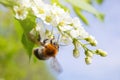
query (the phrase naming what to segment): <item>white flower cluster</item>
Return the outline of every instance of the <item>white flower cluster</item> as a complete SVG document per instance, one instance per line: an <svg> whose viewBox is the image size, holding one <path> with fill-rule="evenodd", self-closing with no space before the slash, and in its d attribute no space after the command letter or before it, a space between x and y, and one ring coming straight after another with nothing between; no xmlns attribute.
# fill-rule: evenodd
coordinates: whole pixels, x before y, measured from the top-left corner
<svg viewBox="0 0 120 80"><path fill-rule="evenodd" d="M85 45L83 43L82 44L80 40L86 40L90 45L95 46L97 45L97 42L94 37L93 37L86 32L82 26L79 19L77 17L73 18L71 17L69 13L64 11L63 9L58 6L57 7L54 3L54 5L50 5L45 3L41 0L20 0L19 3L20 3L19 6L14 6L15 16L17 19L24 20L26 18L29 11L27 10L31 10L30 13L33 13L36 18L40 18L44 23L45 24L50 25L57 29L58 31L62 36L63 40L66 39L70 39L74 46L75 47L73 51L73 55L76 57L80 56L79 55L79 51L78 47L81 46L85 49L86 49ZM38 30L40 30L40 28L35 28ZM37 27L40 27L40 25L37 25ZM76 44L80 44L81 45L76 45ZM88 58L85 59L88 60ZM89 50L88 48L87 50Z"/></svg>
<svg viewBox="0 0 120 80"><path fill-rule="evenodd" d="M83 38L87 38L89 35L84 29L81 25L80 21L77 17L73 18L72 18L68 12L66 12L61 8L55 5L51 5L43 3L41 0L26 0L25 2L22 0L21 0L20 5L21 6L14 6L14 10L16 14L15 16L17 19L21 19L21 20L25 19L28 13L28 8L31 8L34 14L37 18L39 18L44 21L45 24L47 24L51 25L55 27L59 27L60 31L65 31L63 32L69 31L69 34L74 38L79 38L77 37Z"/></svg>
<svg viewBox="0 0 120 80"><path fill-rule="evenodd" d="M14 6L14 8L13 8L16 14L15 15L16 18L22 20L23 20L27 17L28 11L27 10L31 5L29 0L19 0L15 1L19 4L18 6Z"/></svg>

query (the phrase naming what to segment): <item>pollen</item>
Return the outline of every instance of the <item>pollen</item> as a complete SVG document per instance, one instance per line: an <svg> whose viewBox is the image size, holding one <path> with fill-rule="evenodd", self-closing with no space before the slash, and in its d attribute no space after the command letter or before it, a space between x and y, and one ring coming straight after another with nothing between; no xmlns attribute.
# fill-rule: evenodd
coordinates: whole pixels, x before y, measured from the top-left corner
<svg viewBox="0 0 120 80"><path fill-rule="evenodd" d="M45 21L48 22L48 23L52 21L52 20L51 16L46 16L46 17Z"/></svg>
<svg viewBox="0 0 120 80"><path fill-rule="evenodd" d="M62 22L59 22L59 26L63 26L65 24L64 21L60 21Z"/></svg>
<svg viewBox="0 0 120 80"><path fill-rule="evenodd" d="M21 10L19 10L17 11L18 15L22 15L23 13L23 11Z"/></svg>
<svg viewBox="0 0 120 80"><path fill-rule="evenodd" d="M44 10L41 8L39 8L39 12L40 14L44 14Z"/></svg>

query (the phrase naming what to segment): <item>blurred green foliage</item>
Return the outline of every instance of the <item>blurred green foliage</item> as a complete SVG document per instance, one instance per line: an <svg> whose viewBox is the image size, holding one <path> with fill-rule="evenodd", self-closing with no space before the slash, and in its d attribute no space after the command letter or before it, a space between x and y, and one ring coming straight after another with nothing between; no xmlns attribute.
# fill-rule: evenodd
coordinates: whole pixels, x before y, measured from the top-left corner
<svg viewBox="0 0 120 80"><path fill-rule="evenodd" d="M38 61L37 59L35 63L34 60L30 60L32 61L29 63L29 59L23 46L21 43L21 39L22 35L20 34L24 33L24 32L20 25L18 25L14 19L12 11L11 11L8 9L7 9L1 5L0 6L0 80L2 79L3 80L55 80L55 78L50 72L46 66L47 65L43 62L45 61ZM33 58L31 59L34 59L34 56L32 56Z"/></svg>

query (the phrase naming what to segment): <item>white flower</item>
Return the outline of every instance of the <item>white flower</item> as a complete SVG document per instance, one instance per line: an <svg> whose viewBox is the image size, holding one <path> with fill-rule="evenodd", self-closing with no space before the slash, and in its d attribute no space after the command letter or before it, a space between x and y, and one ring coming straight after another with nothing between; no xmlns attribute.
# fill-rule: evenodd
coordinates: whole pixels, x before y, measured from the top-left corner
<svg viewBox="0 0 120 80"><path fill-rule="evenodd" d="M67 13L61 8L55 5L51 5L53 6L46 4L42 5L32 6L32 9L36 17L37 16L39 18L41 18L44 22L46 24L50 24L55 27L61 25L62 22L64 24L62 25L70 24L72 19L68 13Z"/></svg>
<svg viewBox="0 0 120 80"><path fill-rule="evenodd" d="M79 28L80 33L79 34L80 38L85 38L89 36L89 34L85 31L83 27Z"/></svg>
<svg viewBox="0 0 120 80"><path fill-rule="evenodd" d="M35 28L37 32L38 31L39 32L41 36L45 36L45 28L43 27L45 27L43 22L42 22L40 19L38 23L37 21L37 24Z"/></svg>
<svg viewBox="0 0 120 80"><path fill-rule="evenodd" d="M45 7L44 8L45 11L44 16L41 16L42 20L46 22L44 23L48 23L55 27L57 26L61 26L58 24L63 23L65 24L63 25L69 24L71 19L69 14L65 12L62 8L59 7L54 4L55 5L50 6L52 5L48 5Z"/></svg>
<svg viewBox="0 0 120 80"><path fill-rule="evenodd" d="M44 11L45 13L44 9L40 8L42 7L33 6L31 7L35 16L39 18L39 17L44 16Z"/></svg>
<svg viewBox="0 0 120 80"><path fill-rule="evenodd" d="M15 12L15 16L17 19L24 20L27 16L28 12L25 7L19 6L21 7L15 6L13 7L15 8L13 8Z"/></svg>
<svg viewBox="0 0 120 80"><path fill-rule="evenodd" d="M40 6L47 5L41 0L32 0L33 5Z"/></svg>
<svg viewBox="0 0 120 80"><path fill-rule="evenodd" d="M70 45L72 43L72 39L67 35L62 35L60 38L60 44L63 45Z"/></svg>
<svg viewBox="0 0 120 80"><path fill-rule="evenodd" d="M34 0L31 2L32 6L31 7L35 16L39 18L41 18L45 16L46 9L47 11L49 8L47 4L45 4L40 0Z"/></svg>
<svg viewBox="0 0 120 80"><path fill-rule="evenodd" d="M69 31L73 29L72 27L68 25L63 25L65 26L59 26L59 28L62 32L67 31Z"/></svg>
<svg viewBox="0 0 120 80"><path fill-rule="evenodd" d="M32 9L36 17L37 17L43 20L45 24L50 24L54 18L52 17L54 17L51 12L51 7L48 6L50 5L45 5L43 6L33 6Z"/></svg>
<svg viewBox="0 0 120 80"><path fill-rule="evenodd" d="M72 19L68 13L67 12L63 14L59 14L58 17L58 24L59 22L58 26L61 26L70 25L71 27Z"/></svg>
<svg viewBox="0 0 120 80"><path fill-rule="evenodd" d="M80 34L78 29L74 29L70 31L70 35L74 38L77 38L79 35Z"/></svg>
<svg viewBox="0 0 120 80"><path fill-rule="evenodd" d="M77 27L79 28L75 28L70 31L70 35L75 38L79 38L78 37L83 39L89 36L89 34L85 31L83 27Z"/></svg>
<svg viewBox="0 0 120 80"><path fill-rule="evenodd" d="M35 36L38 31L39 35L41 31L42 32L43 31L41 26L43 25L39 22L39 23L36 24L35 28L34 28L30 31L30 35L31 34Z"/></svg>
<svg viewBox="0 0 120 80"><path fill-rule="evenodd" d="M76 17L72 19L72 25L76 28L81 28L82 26L82 25L78 17Z"/></svg>

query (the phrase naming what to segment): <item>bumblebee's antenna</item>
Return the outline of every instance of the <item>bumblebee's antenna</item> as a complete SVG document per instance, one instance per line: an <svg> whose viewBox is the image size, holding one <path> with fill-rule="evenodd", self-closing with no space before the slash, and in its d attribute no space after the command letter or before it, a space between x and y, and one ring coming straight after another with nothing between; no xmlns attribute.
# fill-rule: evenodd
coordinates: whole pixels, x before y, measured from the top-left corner
<svg viewBox="0 0 120 80"><path fill-rule="evenodd" d="M59 43L60 35L59 33L57 40L57 43Z"/></svg>

